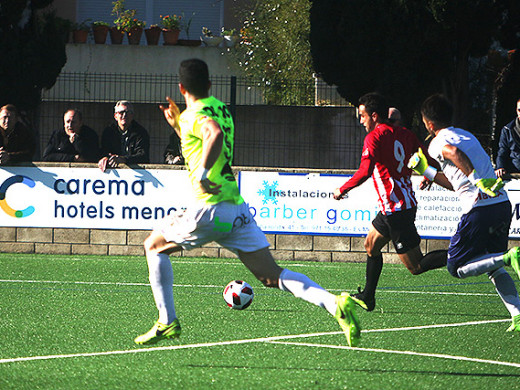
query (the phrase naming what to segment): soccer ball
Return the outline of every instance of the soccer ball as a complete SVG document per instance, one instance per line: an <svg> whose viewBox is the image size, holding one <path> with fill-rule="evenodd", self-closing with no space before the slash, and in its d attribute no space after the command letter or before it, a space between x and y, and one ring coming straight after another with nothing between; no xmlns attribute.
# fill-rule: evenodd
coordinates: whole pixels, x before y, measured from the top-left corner
<svg viewBox="0 0 520 390"><path fill-rule="evenodd" d="M252 287L247 283L243 281L239 280L234 280L229 283L225 288L223 293L223 297L228 306L233 309L240 310L246 309L252 302L254 295Z"/></svg>

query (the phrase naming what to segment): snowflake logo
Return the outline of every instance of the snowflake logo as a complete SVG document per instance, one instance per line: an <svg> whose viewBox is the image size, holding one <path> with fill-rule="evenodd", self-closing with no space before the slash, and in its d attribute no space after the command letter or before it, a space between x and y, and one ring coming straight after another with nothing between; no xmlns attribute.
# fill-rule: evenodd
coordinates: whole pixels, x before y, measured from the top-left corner
<svg viewBox="0 0 520 390"><path fill-rule="evenodd" d="M270 185L268 181L263 181L263 189L258 190L258 194L263 197L263 201L262 201L264 205L271 201L272 204L276 204L279 202L276 198L277 189L278 185L278 181L272 181L274 182Z"/></svg>

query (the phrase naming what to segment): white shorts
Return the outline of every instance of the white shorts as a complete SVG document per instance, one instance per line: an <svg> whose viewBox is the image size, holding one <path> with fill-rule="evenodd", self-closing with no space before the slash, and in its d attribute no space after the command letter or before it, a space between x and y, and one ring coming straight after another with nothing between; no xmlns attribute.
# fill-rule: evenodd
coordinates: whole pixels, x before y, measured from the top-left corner
<svg viewBox="0 0 520 390"><path fill-rule="evenodd" d="M248 204L244 202L239 205L226 202L222 202L214 205L207 205L201 208L195 208L177 212L165 218L163 223L156 231L160 232L168 242L174 242L186 250L192 249L214 241L236 254L238 250L245 252L253 252L270 246L265 235L257 225L249 210Z"/></svg>

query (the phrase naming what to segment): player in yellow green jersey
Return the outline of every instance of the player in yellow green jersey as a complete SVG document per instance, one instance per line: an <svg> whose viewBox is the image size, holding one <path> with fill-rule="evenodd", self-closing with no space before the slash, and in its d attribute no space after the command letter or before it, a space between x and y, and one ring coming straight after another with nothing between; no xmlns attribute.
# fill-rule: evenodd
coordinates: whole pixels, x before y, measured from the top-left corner
<svg viewBox="0 0 520 390"><path fill-rule="evenodd" d="M151 329L134 340L138 344L153 344L161 340L180 337L181 327L175 311L173 295L173 272L169 255L182 249L188 250L213 241L237 254L244 265L267 287L278 288L325 309L337 319L347 338L349 345L354 346L358 343L361 329L355 313L355 304L347 293L335 296L304 275L278 266L269 251L269 244L254 219L240 194L231 167L233 154L234 132L233 120L225 104L209 94L210 83L208 67L204 61L196 59L182 61L179 70L179 89L186 102L186 110L180 114L178 107L169 97L169 107L161 106L165 119L175 130L181 140L182 153L187 165L196 206L166 218L163 225L154 230L144 242L151 286L159 317Z"/></svg>

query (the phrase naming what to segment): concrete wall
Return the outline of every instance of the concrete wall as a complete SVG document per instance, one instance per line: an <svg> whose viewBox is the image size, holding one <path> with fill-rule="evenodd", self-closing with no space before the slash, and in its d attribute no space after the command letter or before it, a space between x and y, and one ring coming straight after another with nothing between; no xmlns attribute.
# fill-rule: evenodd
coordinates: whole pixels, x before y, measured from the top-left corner
<svg viewBox="0 0 520 390"><path fill-rule="evenodd" d="M138 74L169 75L177 73L179 65L182 60L197 57L207 62L211 75L237 75L237 70L232 68L232 61L226 49L214 47L165 46L161 45L155 46L140 45L82 44L66 44L67 62L62 70L64 72L97 73Z"/></svg>

